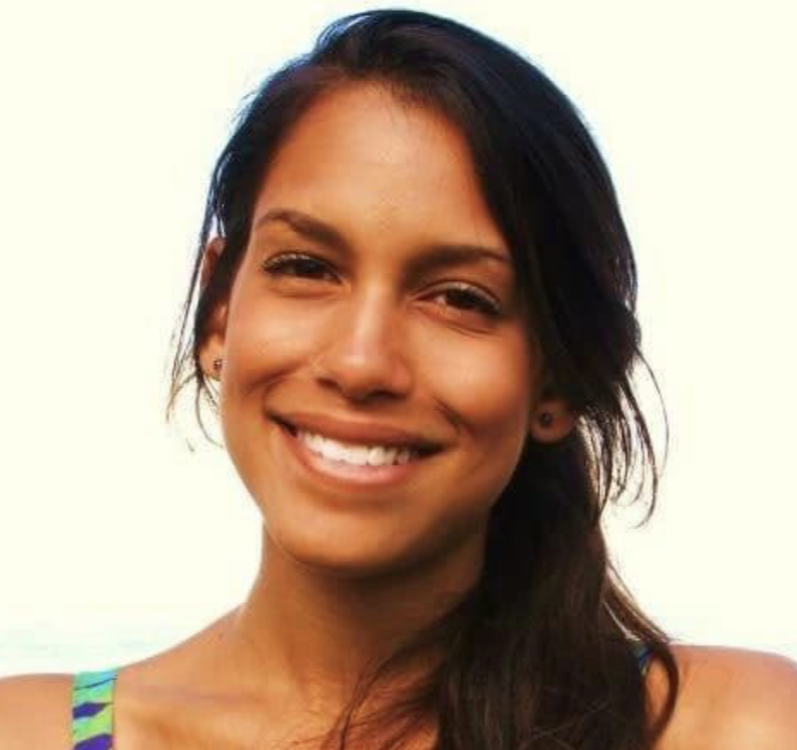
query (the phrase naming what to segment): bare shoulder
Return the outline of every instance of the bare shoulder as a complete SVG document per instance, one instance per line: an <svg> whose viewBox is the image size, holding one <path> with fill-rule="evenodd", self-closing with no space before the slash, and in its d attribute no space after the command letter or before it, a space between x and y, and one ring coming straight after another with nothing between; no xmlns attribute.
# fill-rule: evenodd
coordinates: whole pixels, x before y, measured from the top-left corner
<svg viewBox="0 0 797 750"><path fill-rule="evenodd" d="M797 744L797 662L786 657L766 652L722 647L677 645L673 647L681 681L673 718L656 750L691 750L697 746L706 750L793 750ZM654 703L664 684L664 673L659 664L650 668L649 683Z"/></svg>
<svg viewBox="0 0 797 750"><path fill-rule="evenodd" d="M32 747L44 750L66 750L69 746L72 676L65 674L32 674L0 678L0 747L4 750L27 750Z"/></svg>

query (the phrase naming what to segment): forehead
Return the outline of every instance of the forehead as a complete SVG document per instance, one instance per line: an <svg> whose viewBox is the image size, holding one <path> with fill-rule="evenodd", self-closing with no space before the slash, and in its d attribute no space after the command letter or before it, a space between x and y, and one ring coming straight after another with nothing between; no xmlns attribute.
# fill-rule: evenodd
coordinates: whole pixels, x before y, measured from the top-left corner
<svg viewBox="0 0 797 750"><path fill-rule="evenodd" d="M254 213L255 219L271 208L287 206L325 218L349 231L365 230L373 243L374 231L419 241L444 239L487 244L505 249L503 239L489 212L479 186L466 139L452 123L434 111L402 103L381 86L360 84L348 86L321 97L294 125L272 163L259 194Z"/></svg>

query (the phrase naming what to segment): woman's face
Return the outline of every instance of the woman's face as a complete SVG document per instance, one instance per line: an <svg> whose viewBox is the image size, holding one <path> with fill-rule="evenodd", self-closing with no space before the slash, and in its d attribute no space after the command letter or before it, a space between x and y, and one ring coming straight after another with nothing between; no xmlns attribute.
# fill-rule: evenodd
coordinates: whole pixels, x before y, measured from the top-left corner
<svg viewBox="0 0 797 750"><path fill-rule="evenodd" d="M261 188L254 212L250 240L230 294L202 348L203 367L219 356L224 362L219 401L226 445L244 483L262 511L271 541L294 560L346 576L373 575L441 558L472 560L480 556L488 515L517 464L526 437L544 403L538 401L540 363L533 352L521 310L510 253L481 196L464 138L446 120L428 111L405 107L376 87L352 86L325 97L302 117L279 152ZM218 242L209 249L209 265L220 250ZM432 455L410 453L418 448L433 448Z"/></svg>

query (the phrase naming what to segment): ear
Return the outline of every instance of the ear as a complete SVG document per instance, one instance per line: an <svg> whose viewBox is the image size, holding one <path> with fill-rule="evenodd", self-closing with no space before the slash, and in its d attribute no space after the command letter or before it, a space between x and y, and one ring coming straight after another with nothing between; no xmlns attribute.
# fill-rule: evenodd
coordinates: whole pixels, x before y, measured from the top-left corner
<svg viewBox="0 0 797 750"><path fill-rule="evenodd" d="M553 387L547 386L543 389L541 396L534 405L530 417L530 425L529 429L532 437L537 443L555 443L567 437L576 425L576 416L564 399L555 395Z"/></svg>
<svg viewBox="0 0 797 750"><path fill-rule="evenodd" d="M229 299L227 294L224 298L218 300L210 314L206 324L204 336L198 348L200 365L206 377L220 380L220 370L214 366L214 361L224 358L224 347ZM200 278L200 288L203 293L211 279L225 247L224 238L216 237L207 244L202 259Z"/></svg>

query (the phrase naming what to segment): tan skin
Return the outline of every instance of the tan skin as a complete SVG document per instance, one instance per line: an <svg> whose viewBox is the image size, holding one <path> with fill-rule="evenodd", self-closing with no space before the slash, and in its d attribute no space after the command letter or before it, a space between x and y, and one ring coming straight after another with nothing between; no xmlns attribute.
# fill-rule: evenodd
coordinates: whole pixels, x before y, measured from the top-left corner
<svg viewBox="0 0 797 750"><path fill-rule="evenodd" d="M369 661L387 652L398 636L433 619L473 583L479 573L488 515L517 462L526 435L538 441L560 441L574 426L573 414L546 387L543 362L530 341L506 246L480 194L464 139L452 125L434 113L403 107L379 89L354 85L321 100L298 122L260 189L249 244L229 295L214 312L211 329L201 348L201 364L208 377L219 377L212 361L221 357L221 421L229 454L267 524L260 570L245 602L191 639L167 651L121 668L116 692L116 750L249 750L284 743L323 730L344 704L357 674ZM674 719L659 750L777 750L797 747L797 728L790 705L797 705L797 668L785 658L737 650L681 646L675 648L684 683ZM400 426L434 440L443 450L422 462L407 479L390 487L354 490L305 472L287 451L283 429L268 417L297 409ZM0 680L0 747L68 748L69 675L34 675ZM503 259L420 267L417 260L432 257L441 242L487 246ZM294 220L264 218L278 208L300 212L334 226L347 245L339 249L299 231ZM664 676L655 664L647 678L653 703L661 701ZM224 246L216 240L207 249L202 273L205 282ZM314 257L312 264L274 266L291 251ZM485 298L501 310L497 316L486 313Z"/></svg>

